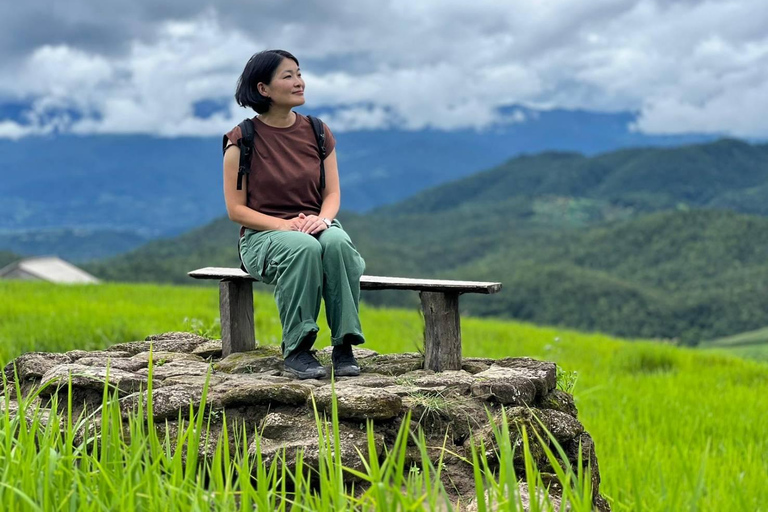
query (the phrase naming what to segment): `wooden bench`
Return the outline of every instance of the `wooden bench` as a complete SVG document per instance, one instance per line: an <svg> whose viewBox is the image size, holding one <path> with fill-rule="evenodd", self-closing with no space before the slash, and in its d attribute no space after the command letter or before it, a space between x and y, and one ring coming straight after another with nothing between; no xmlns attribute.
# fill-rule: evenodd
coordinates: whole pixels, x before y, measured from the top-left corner
<svg viewBox="0 0 768 512"><path fill-rule="evenodd" d="M425 322L425 368L437 371L461 369L462 360L459 303L459 295L466 293L492 294L501 290L501 283L371 276L363 275L360 281L362 290L398 289L419 291ZM206 267L187 273L195 279L220 279L220 313L223 353L224 358L231 353L252 350L255 346L252 281L256 281L250 275L237 268Z"/></svg>

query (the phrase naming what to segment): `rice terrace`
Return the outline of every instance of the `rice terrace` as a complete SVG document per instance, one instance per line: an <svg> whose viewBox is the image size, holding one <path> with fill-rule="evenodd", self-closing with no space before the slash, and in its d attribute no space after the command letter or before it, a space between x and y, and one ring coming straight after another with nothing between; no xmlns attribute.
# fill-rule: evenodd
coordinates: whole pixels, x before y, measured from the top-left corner
<svg viewBox="0 0 768 512"><path fill-rule="evenodd" d="M335 402L326 389L309 391L280 377L274 349L281 332L273 302L267 294L255 293L255 324L260 347L250 360L232 360L227 370L217 360L218 303L215 288L113 284L61 287L48 283L0 283L2 358L6 364L26 352L45 351L60 354L57 361L18 360L16 371L6 365L2 452L4 472L0 493L5 510L122 510L163 506L170 510L230 509L385 510L431 509L516 510L524 502L530 510L556 510L560 499L577 510L593 510L593 476L569 459L556 439L567 440L567 428L546 433L547 411L578 411L578 421L568 427L589 433L599 464L599 490L610 510L761 510L768 496L762 481L767 465L763 418L768 373L764 364L713 352L506 321L463 318L464 367L478 375L489 367L488 358L526 357L558 364L550 384L563 399L556 409L532 409L546 414L533 415L491 399L485 409L462 399L462 389L473 385L469 371L450 385L437 374L417 370L422 324L416 311L362 307L362 316L372 335L367 348L381 355L369 355L367 407L382 388L400 400L360 414L344 399L351 380L334 383ZM41 389L35 385L48 368L79 360L79 369ZM462 412L476 421L476 442L457 452L454 440L467 439L472 424L455 420ZM310 435L280 441L285 421ZM87 370L104 370L111 360L109 386L104 388ZM407 429L385 418L403 414L418 428ZM167 350L173 340L189 343L179 354ZM257 393L272 394L271 411L265 409ZM183 390L191 394L163 397L164 390ZM251 382L238 393L236 380ZM305 411L292 419L288 414L303 406ZM486 418L504 419L494 427ZM524 438L514 429L524 425Z"/></svg>

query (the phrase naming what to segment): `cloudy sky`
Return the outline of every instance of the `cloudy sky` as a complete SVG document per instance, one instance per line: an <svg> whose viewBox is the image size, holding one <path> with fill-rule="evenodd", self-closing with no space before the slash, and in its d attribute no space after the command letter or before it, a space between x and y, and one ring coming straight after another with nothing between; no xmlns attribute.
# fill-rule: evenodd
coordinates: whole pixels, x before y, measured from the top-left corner
<svg viewBox="0 0 768 512"><path fill-rule="evenodd" d="M123 2L89 0L39 1L0 3L0 138L16 138L48 132L97 133L141 133L165 136L221 134L251 113L234 104L233 95L237 78L251 54L266 48L284 48L298 56L307 85L307 106L330 111L323 117L336 131L368 129L395 125L409 129L486 127L498 123L520 121L501 114L499 107L516 104L532 107L638 112L635 128L646 133L714 132L749 137L768 137L768 11L763 0L323 0L262 0L214 2L207 0L134 0Z"/></svg>

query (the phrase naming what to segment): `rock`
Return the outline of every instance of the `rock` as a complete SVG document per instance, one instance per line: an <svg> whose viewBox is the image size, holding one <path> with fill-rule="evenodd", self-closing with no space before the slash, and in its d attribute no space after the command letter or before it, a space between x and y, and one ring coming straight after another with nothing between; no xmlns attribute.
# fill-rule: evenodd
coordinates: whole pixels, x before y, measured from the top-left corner
<svg viewBox="0 0 768 512"><path fill-rule="evenodd" d="M129 358L132 354L127 352L116 350L99 350L95 351L75 350L66 352L66 355L70 357L72 362L77 362L82 358L90 357L97 358L103 358L107 357L112 358Z"/></svg>
<svg viewBox="0 0 768 512"><path fill-rule="evenodd" d="M112 387L118 389L120 394L124 395L138 391L142 386L146 387L147 377L136 373L114 368L94 367L76 364L64 364L51 369L42 376L41 387L46 386L40 395L48 396L55 392L58 386L67 386L68 379L71 375L72 387L98 391L102 391L109 372L108 384Z"/></svg>
<svg viewBox="0 0 768 512"><path fill-rule="evenodd" d="M252 351L236 353L231 354L214 365L214 370L229 373L258 373L275 371L281 373L284 367L283 360L279 347L265 346Z"/></svg>
<svg viewBox="0 0 768 512"><path fill-rule="evenodd" d="M204 377L211 369L211 365L201 360L178 360L160 364L153 365L153 379L163 381L172 377L188 378L192 376L199 376ZM148 366L135 371L140 375L147 376L149 372Z"/></svg>
<svg viewBox="0 0 768 512"><path fill-rule="evenodd" d="M461 394L468 393L472 384L475 382L475 378L469 373L462 370L456 371L445 371L418 378L413 381L414 386L427 387L439 387L448 389L452 389Z"/></svg>
<svg viewBox="0 0 768 512"><path fill-rule="evenodd" d="M590 467L592 472L591 476L593 493L593 502L597 510L610 510L610 506L605 499L599 493L600 484L601 480L598 461L593 440L589 433L583 432L577 437L562 446L570 461L577 461L579 454L579 447L581 447L581 455L584 468Z"/></svg>
<svg viewBox="0 0 768 512"><path fill-rule="evenodd" d="M118 344L109 348L110 351L114 350L128 352L132 355L150 351L150 346L154 352L166 351L167 352L190 353L196 348L209 341L208 339L191 333L179 332L171 332L162 334L149 336L142 342L138 341Z"/></svg>
<svg viewBox="0 0 768 512"><path fill-rule="evenodd" d="M386 375L400 375L423 368L423 357L417 353L407 353L405 354L391 354L377 355L360 362L361 366L361 371L365 372L378 373Z"/></svg>
<svg viewBox="0 0 768 512"><path fill-rule="evenodd" d="M422 387L399 385L394 385L383 388L382 389L390 393L397 395L401 397L405 397L413 394L417 394L429 396L439 396L447 389L443 386L437 387Z"/></svg>
<svg viewBox="0 0 768 512"><path fill-rule="evenodd" d="M483 399L487 401L494 400L506 405L521 405L532 404L536 396L536 386L531 379L521 375L516 369L502 368L497 366L493 366L487 370L474 375L476 380L471 386L472 395Z"/></svg>
<svg viewBox="0 0 768 512"><path fill-rule="evenodd" d="M284 414L277 412L266 414L262 421L258 431L263 437L274 439L282 438L287 439L297 437L296 432L296 428L297 420L295 415ZM317 434L316 428L314 434Z"/></svg>
<svg viewBox="0 0 768 512"><path fill-rule="evenodd" d="M340 385L344 383L348 383L356 386L376 388L383 388L396 385L396 379L390 376L376 374L374 373L364 373L359 376L351 377L337 377L336 380L337 385Z"/></svg>
<svg viewBox="0 0 768 512"><path fill-rule="evenodd" d="M37 379L41 378L49 371L57 366L70 363L71 359L68 355L64 354L40 352L31 352L20 356L5 366L4 372L8 381L13 383L14 377L14 363L20 380L33 379Z"/></svg>
<svg viewBox="0 0 768 512"><path fill-rule="evenodd" d="M519 504L520 508L513 508L522 512L531 512L531 494L528 485L525 481L521 480L516 483L516 488L510 490L505 488L504 495L509 497L509 502ZM570 512L572 509L570 505L563 506L560 496L548 494L542 489L536 489L536 502L538 503L533 510L554 510L562 512ZM490 502L491 492L487 489L484 494L485 505L483 509L493 512L498 511L498 502ZM467 504L464 512L476 512L480 509L476 497Z"/></svg>
<svg viewBox="0 0 768 512"><path fill-rule="evenodd" d="M201 345L211 340L207 338L190 332L172 331L170 332L146 336L145 341L149 342L153 341L156 342L160 341L167 342L181 342L185 343L192 342Z"/></svg>
<svg viewBox="0 0 768 512"><path fill-rule="evenodd" d="M467 438L464 444L466 456L471 459L471 446L473 442L478 451L481 445L485 447L485 456L492 469L497 468L499 447L493 425L502 432L503 419L506 414L509 436L509 446L513 453L514 464L519 467L524 467L525 463L524 454L524 446L522 434L524 425L528 441L529 448L532 457L538 467L545 467L549 463L543 448L536 434L546 441L547 437L539 424L533 416L533 410L527 407L515 406L493 415L492 422L475 431L472 438Z"/></svg>
<svg viewBox="0 0 768 512"><path fill-rule="evenodd" d="M300 450L303 454L303 466L316 470L319 468L320 452L318 427L314 418L307 416L299 417L270 412L261 423L265 433L258 441L254 440L249 447L249 453L254 454L260 449L263 463L267 468L275 461L281 462L278 458L284 454L282 461L289 471L295 471L296 457ZM343 423L339 425L340 453L343 466L354 470L364 472L365 466L359 454L369 455L367 431L349 427ZM373 433L375 457L379 457L383 451L384 441L382 434ZM327 441L328 457L333 453L333 439ZM321 425L332 431L329 424Z"/></svg>
<svg viewBox="0 0 768 512"><path fill-rule="evenodd" d="M476 374L489 369L491 365L496 361L489 358L464 358L462 361L462 370L466 371L471 374Z"/></svg>
<svg viewBox="0 0 768 512"><path fill-rule="evenodd" d="M579 421L569 414L555 410L549 409L539 409L534 414L539 418L546 428L556 439L560 445L575 438L584 432L584 427Z"/></svg>
<svg viewBox="0 0 768 512"><path fill-rule="evenodd" d="M142 361L134 360L129 357L115 357L107 355L99 355L97 356L93 356L83 357L76 360L77 364L88 366L105 367L115 368L132 372L134 372L146 367L147 363Z"/></svg>
<svg viewBox="0 0 768 512"><path fill-rule="evenodd" d="M538 397L543 397L556 388L557 382L557 367L555 363L538 360L526 357L518 357L514 358L506 358L496 361L494 365L517 371L520 376L528 378L536 385Z"/></svg>
<svg viewBox="0 0 768 512"><path fill-rule="evenodd" d="M229 375L225 374L218 374L214 373L210 375L204 374L190 375L186 374L172 375L165 378L161 377L163 386L168 386L180 384L186 384L198 386L202 389L206 384L207 381L209 387L222 384L226 382ZM180 365L185 363L169 363L169 366L178 364ZM157 380L159 376L155 375L155 380ZM194 363L196 365L200 363ZM164 369L164 367L159 368Z"/></svg>
<svg viewBox="0 0 768 512"><path fill-rule="evenodd" d="M161 366L169 362L187 361L191 361L204 363L204 359L197 355L189 353L184 353L164 351L155 351L151 352L147 351L145 352L141 352L132 356L132 360L140 361L148 364L151 353L154 367Z"/></svg>
<svg viewBox="0 0 768 512"><path fill-rule="evenodd" d="M540 406L541 408L557 410L569 414L575 418L579 415L574 401L573 396L559 389L555 389L541 399Z"/></svg>
<svg viewBox="0 0 768 512"><path fill-rule="evenodd" d="M222 340L209 340L195 348L192 352L192 354L202 357L203 359L216 358L221 358L222 354Z"/></svg>
<svg viewBox="0 0 768 512"><path fill-rule="evenodd" d="M402 399L398 396L382 389L361 387L350 385L335 388L338 407L338 415L340 419L363 421L369 419L376 421L387 420L395 417L400 414L402 406ZM317 407L330 414L332 410L332 393L330 384L312 391Z"/></svg>
<svg viewBox="0 0 768 512"><path fill-rule="evenodd" d="M242 382L236 383L232 380L227 380L221 384L214 386L211 390L212 403L214 407L221 408L242 405L279 404L292 405L304 405L313 389L309 386L296 383L270 383L262 381Z"/></svg>
<svg viewBox="0 0 768 512"><path fill-rule="evenodd" d="M190 405L197 410L200 404L203 390L200 386L185 384L179 384L153 389L152 398L153 414L154 420L162 420L167 418L176 419L180 413L187 420ZM131 413L135 413L141 400L145 420L147 416L147 403L148 391L127 395L119 401L123 418L127 419Z"/></svg>

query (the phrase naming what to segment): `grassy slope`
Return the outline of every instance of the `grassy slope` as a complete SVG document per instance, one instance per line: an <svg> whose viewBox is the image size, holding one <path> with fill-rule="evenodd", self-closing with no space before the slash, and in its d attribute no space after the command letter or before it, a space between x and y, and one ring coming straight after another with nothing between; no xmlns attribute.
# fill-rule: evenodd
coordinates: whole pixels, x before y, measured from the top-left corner
<svg viewBox="0 0 768 512"><path fill-rule="evenodd" d="M768 361L768 328L763 328L730 336L707 341L701 344L701 348L716 350L741 357L763 361Z"/></svg>
<svg viewBox="0 0 768 512"><path fill-rule="evenodd" d="M464 356L528 356L555 361L568 371L578 371L579 378L574 392L582 421L596 442L605 493L613 499L614 510L756 510L768 503L768 488L761 483L768 470L768 440L764 434L763 412L768 409L768 394L755 392L768 384L768 365L735 359L729 356L639 341L631 343L598 334L589 334L513 322L464 318L462 324ZM146 334L185 328L185 318L193 318L204 325L213 325L218 312L216 290L211 288L113 284L63 287L40 283L0 283L0 359L4 362L25 351L104 347L112 343L143 338ZM417 311L379 309L362 304L361 316L369 347L382 352L411 351L417 346L422 330ZM275 306L269 294L255 294L257 338L266 343L277 343L280 332ZM319 346L328 345L328 331L321 312Z"/></svg>

